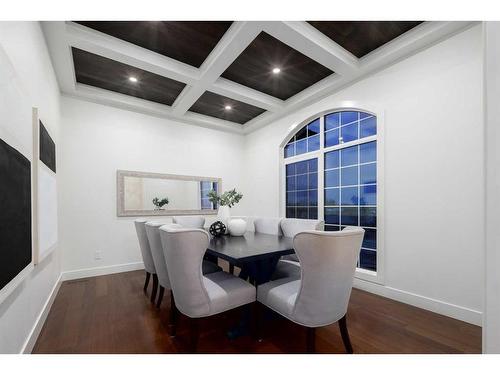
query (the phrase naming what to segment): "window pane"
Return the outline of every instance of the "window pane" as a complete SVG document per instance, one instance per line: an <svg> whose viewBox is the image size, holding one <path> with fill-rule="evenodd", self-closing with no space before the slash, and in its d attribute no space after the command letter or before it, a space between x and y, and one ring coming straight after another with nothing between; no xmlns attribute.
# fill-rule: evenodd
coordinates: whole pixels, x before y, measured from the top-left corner
<svg viewBox="0 0 500 375"><path fill-rule="evenodd" d="M325 207L324 211L325 223L328 224L338 224L340 223L339 218L340 209L337 207Z"/></svg>
<svg viewBox="0 0 500 375"><path fill-rule="evenodd" d="M318 167L318 163L316 158L312 159L311 158L308 162L308 171L309 173L313 172L317 172Z"/></svg>
<svg viewBox="0 0 500 375"><path fill-rule="evenodd" d="M363 119L368 117L372 117L374 115L368 114L370 113L360 112L360 119Z"/></svg>
<svg viewBox="0 0 500 375"><path fill-rule="evenodd" d="M295 136L297 141L298 140L299 140L307 138L307 127L304 127L298 131Z"/></svg>
<svg viewBox="0 0 500 375"><path fill-rule="evenodd" d="M325 169L338 168L339 166L339 151L332 151L325 154Z"/></svg>
<svg viewBox="0 0 500 375"><path fill-rule="evenodd" d="M356 185L358 185L358 166L352 166L354 167L341 168L341 186Z"/></svg>
<svg viewBox="0 0 500 375"><path fill-rule="evenodd" d="M360 161L361 163L365 163L373 161L376 161L376 141L375 141L363 144L360 145Z"/></svg>
<svg viewBox="0 0 500 375"><path fill-rule="evenodd" d="M375 117L371 117L364 120L360 121L360 138L368 137L369 136L376 135L377 131L376 126L376 119Z"/></svg>
<svg viewBox="0 0 500 375"><path fill-rule="evenodd" d="M362 247L372 249L376 249L376 229L364 228L365 229L365 233L362 245Z"/></svg>
<svg viewBox="0 0 500 375"><path fill-rule="evenodd" d="M325 171L325 183L324 181L325 187L335 187L339 186L339 171L338 169L334 169L336 170Z"/></svg>
<svg viewBox="0 0 500 375"><path fill-rule="evenodd" d="M361 207L360 210L360 226L375 227L376 227L376 208L374 207Z"/></svg>
<svg viewBox="0 0 500 375"><path fill-rule="evenodd" d="M308 135L309 137L314 135L319 134L320 130L320 122L319 118L311 122L307 127L308 131Z"/></svg>
<svg viewBox="0 0 500 375"><path fill-rule="evenodd" d="M306 219L308 218L308 208L306 207L297 207L296 214L296 216L297 218Z"/></svg>
<svg viewBox="0 0 500 375"><path fill-rule="evenodd" d="M296 163L294 163L286 165L286 174L287 176L291 176L296 174Z"/></svg>
<svg viewBox="0 0 500 375"><path fill-rule="evenodd" d="M296 211L295 207L287 207L286 210L286 217L289 218L295 218L296 216Z"/></svg>
<svg viewBox="0 0 500 375"><path fill-rule="evenodd" d="M376 185L366 185L364 186L360 186L360 205L376 205Z"/></svg>
<svg viewBox="0 0 500 375"><path fill-rule="evenodd" d="M314 136L307 139L308 145L308 152L319 150L320 146L320 136L318 135Z"/></svg>
<svg viewBox="0 0 500 375"><path fill-rule="evenodd" d="M296 155L295 154L295 144L293 143L285 146L284 152L284 156L285 158Z"/></svg>
<svg viewBox="0 0 500 375"><path fill-rule="evenodd" d="M341 224L344 225L350 225L357 226L358 224L358 208L356 207L342 207L341 210Z"/></svg>
<svg viewBox="0 0 500 375"><path fill-rule="evenodd" d="M295 144L296 149L295 151L296 155L302 154L307 152L307 139L301 139L303 140L298 140Z"/></svg>
<svg viewBox="0 0 500 375"><path fill-rule="evenodd" d="M338 111L337 113L333 113L325 116L325 130L330 130L336 128L338 128L340 124L340 114Z"/></svg>
<svg viewBox="0 0 500 375"><path fill-rule="evenodd" d="M309 176L309 180L308 189L317 189L318 185L318 174L316 173L310 173Z"/></svg>
<svg viewBox="0 0 500 375"><path fill-rule="evenodd" d="M296 167L296 173L297 175L302 174L304 174L308 172L308 161L306 160L307 161L303 161L295 163Z"/></svg>
<svg viewBox="0 0 500 375"><path fill-rule="evenodd" d="M334 129L336 130L332 130L325 133L325 147L327 147L337 145L339 144L339 129Z"/></svg>
<svg viewBox="0 0 500 375"><path fill-rule="evenodd" d="M296 194L296 205L299 206L307 206L308 204L308 192L306 191L298 191Z"/></svg>
<svg viewBox="0 0 500 375"><path fill-rule="evenodd" d="M316 207L309 207L309 214L308 219L314 219L314 220L318 218L318 208Z"/></svg>
<svg viewBox="0 0 500 375"><path fill-rule="evenodd" d="M309 190L309 205L312 206L317 206L318 204L318 191L316 190Z"/></svg>
<svg viewBox="0 0 500 375"><path fill-rule="evenodd" d="M287 185L286 190L288 191L292 191L296 190L296 177L294 176L290 176L292 177L287 177Z"/></svg>
<svg viewBox="0 0 500 375"><path fill-rule="evenodd" d="M348 142L359 139L358 138L358 122L345 126L341 127L341 132L342 142Z"/></svg>
<svg viewBox="0 0 500 375"><path fill-rule="evenodd" d="M353 165L358 163L358 146L352 146L341 150L341 164L342 166L346 166Z"/></svg>
<svg viewBox="0 0 500 375"><path fill-rule="evenodd" d="M308 186L308 175L306 174L302 174L304 175L297 175L296 178L296 190L307 190Z"/></svg>
<svg viewBox="0 0 500 375"><path fill-rule="evenodd" d="M341 191L341 205L358 205L358 188L356 187L350 187L348 188L342 188Z"/></svg>
<svg viewBox="0 0 500 375"><path fill-rule="evenodd" d="M340 229L340 227L339 226L329 225L325 225L325 231L339 231Z"/></svg>
<svg viewBox="0 0 500 375"><path fill-rule="evenodd" d="M296 192L287 192L286 203L287 205L294 206L296 205Z"/></svg>
<svg viewBox="0 0 500 375"><path fill-rule="evenodd" d="M374 164L361 165L360 168L360 184L372 184L376 183L376 163L372 163Z"/></svg>
<svg viewBox="0 0 500 375"><path fill-rule="evenodd" d="M351 111L347 111L345 112L341 112L341 125L344 125L352 122L358 120L358 112Z"/></svg>
<svg viewBox="0 0 500 375"><path fill-rule="evenodd" d="M332 189L325 189L325 195L324 204L328 206L339 205L340 203L340 192L338 188L334 188Z"/></svg>
<svg viewBox="0 0 500 375"><path fill-rule="evenodd" d="M360 256L360 268L361 268L369 270L376 271L376 251L367 250L365 249L361 249Z"/></svg>

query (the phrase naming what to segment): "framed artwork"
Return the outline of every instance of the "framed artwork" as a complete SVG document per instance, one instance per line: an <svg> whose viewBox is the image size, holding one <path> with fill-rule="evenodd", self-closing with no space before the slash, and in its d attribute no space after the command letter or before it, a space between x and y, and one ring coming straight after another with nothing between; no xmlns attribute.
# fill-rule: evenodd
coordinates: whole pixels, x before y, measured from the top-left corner
<svg viewBox="0 0 500 375"><path fill-rule="evenodd" d="M34 263L38 264L57 247L58 242L57 189L56 166L56 146L50 134L38 115L38 111L35 107L33 110L33 143L34 193L34 207L33 211L35 220L34 237Z"/></svg>

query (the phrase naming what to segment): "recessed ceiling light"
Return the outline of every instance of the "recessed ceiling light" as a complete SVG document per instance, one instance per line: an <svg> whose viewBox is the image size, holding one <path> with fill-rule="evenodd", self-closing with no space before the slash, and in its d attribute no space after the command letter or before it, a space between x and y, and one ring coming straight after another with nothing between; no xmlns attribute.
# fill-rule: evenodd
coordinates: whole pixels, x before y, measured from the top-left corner
<svg viewBox="0 0 500 375"><path fill-rule="evenodd" d="M136 77L130 76L129 79L129 81L134 82L134 83L138 81Z"/></svg>
<svg viewBox="0 0 500 375"><path fill-rule="evenodd" d="M225 110L230 110L233 108L229 105L226 105L225 108Z"/></svg>
<svg viewBox="0 0 500 375"><path fill-rule="evenodd" d="M273 67L273 71L272 69L273 74L277 74L281 72L281 69L277 67L275 67L274 69Z"/></svg>

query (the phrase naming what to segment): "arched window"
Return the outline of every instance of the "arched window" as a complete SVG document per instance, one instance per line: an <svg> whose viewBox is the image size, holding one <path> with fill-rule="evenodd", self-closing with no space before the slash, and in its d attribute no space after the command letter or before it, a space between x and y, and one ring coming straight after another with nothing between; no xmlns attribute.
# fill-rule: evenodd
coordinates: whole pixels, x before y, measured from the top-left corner
<svg viewBox="0 0 500 375"><path fill-rule="evenodd" d="M377 243L378 228L377 224L378 206L377 191L379 187L377 157L377 116L373 113L357 110L339 110L326 113L308 122L292 135L282 149L283 154L283 199L284 215L289 218L321 219L325 221L325 231L337 231L349 226L359 226L365 228L365 235L358 263L358 269L373 272L377 271L378 248Z"/></svg>

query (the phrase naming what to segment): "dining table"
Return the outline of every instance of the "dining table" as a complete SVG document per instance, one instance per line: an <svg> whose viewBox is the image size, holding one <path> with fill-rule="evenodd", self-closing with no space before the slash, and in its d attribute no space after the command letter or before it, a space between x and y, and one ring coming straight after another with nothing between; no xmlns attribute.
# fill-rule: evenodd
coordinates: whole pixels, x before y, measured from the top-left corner
<svg viewBox="0 0 500 375"><path fill-rule="evenodd" d="M227 260L231 266L235 266L241 269L239 276L248 280L256 286L264 283L270 281L280 258L285 255L294 254L293 243L293 239L288 237L247 231L243 236L237 236L225 235L218 237L211 236L206 254L212 257Z"/></svg>
<svg viewBox="0 0 500 375"><path fill-rule="evenodd" d="M247 231L243 236L237 236L225 235L218 237L211 236L210 242L206 251L206 255L212 259L217 258L223 259L229 262L232 267L236 266L241 269L238 276L243 279L248 279L252 284L256 286L270 281L280 258L285 255L294 254L293 243L293 239L288 237ZM248 334L250 330L250 317L251 313L247 305L242 314L239 323L227 331L227 336L232 339Z"/></svg>

